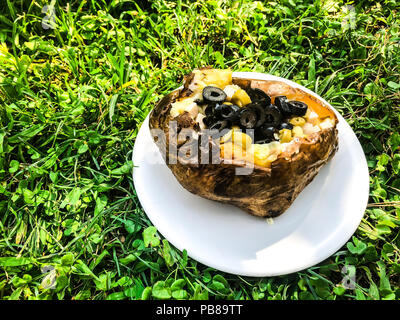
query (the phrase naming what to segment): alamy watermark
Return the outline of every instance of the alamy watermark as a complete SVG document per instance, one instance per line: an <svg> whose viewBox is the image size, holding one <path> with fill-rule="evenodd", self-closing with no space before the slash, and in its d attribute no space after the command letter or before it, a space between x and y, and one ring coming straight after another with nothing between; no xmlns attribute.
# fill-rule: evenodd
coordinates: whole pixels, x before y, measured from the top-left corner
<svg viewBox="0 0 400 320"><path fill-rule="evenodd" d="M42 8L41 12L45 15L43 19L41 24L44 30L45 29L55 29L56 27L56 18L54 5L55 1L52 1L50 5L46 5Z"/></svg>
<svg viewBox="0 0 400 320"><path fill-rule="evenodd" d="M342 280L341 284L345 289L354 290L355 290L356 286L356 270L355 266L351 265L346 265L342 267L341 272L344 276Z"/></svg>
<svg viewBox="0 0 400 320"><path fill-rule="evenodd" d="M48 265L41 267L41 271L44 275L45 273L47 275L42 279L41 286L44 289L55 289L57 284L57 273L55 268L53 267L55 266Z"/></svg>
<svg viewBox="0 0 400 320"><path fill-rule="evenodd" d="M350 30L348 29L355 30L356 28L356 11L354 6L350 5L346 5L343 9L344 18L343 19L341 23L342 30L345 31Z"/></svg>

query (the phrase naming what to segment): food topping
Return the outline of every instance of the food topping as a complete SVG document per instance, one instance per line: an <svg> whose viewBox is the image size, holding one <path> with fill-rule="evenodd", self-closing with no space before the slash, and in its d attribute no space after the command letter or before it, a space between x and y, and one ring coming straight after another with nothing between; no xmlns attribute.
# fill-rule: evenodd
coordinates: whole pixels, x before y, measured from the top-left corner
<svg viewBox="0 0 400 320"><path fill-rule="evenodd" d="M188 128L192 126L195 122L188 112L184 112L175 118L179 126L183 128Z"/></svg>
<svg viewBox="0 0 400 320"><path fill-rule="evenodd" d="M193 72L194 76L187 88L193 92L197 92L203 90L204 87L213 85L219 88L224 88L228 85L232 85L232 71L228 69L224 70L207 69L195 70Z"/></svg>
<svg viewBox="0 0 400 320"><path fill-rule="evenodd" d="M264 144L255 144L251 146L251 148L248 153L254 158L254 161L255 165L262 166L264 167L269 166L270 163L276 160L279 155L283 150L282 145L278 142L270 142L272 143Z"/></svg>
<svg viewBox="0 0 400 320"><path fill-rule="evenodd" d="M289 123L296 126L301 126L305 124L306 122L306 120L302 117L295 117L291 119L290 119Z"/></svg>
<svg viewBox="0 0 400 320"><path fill-rule="evenodd" d="M242 146L243 149L246 149L250 147L252 143L252 140L250 136L242 132L233 130L231 134L231 138L232 142L238 145Z"/></svg>
<svg viewBox="0 0 400 320"><path fill-rule="evenodd" d="M306 121L314 125L318 125L320 121L319 122L319 117L317 113L313 111L311 111L306 113L305 118L308 120Z"/></svg>
<svg viewBox="0 0 400 320"><path fill-rule="evenodd" d="M242 107L252 102L249 96L244 89L238 89L234 94L231 99L231 102L239 106L240 107Z"/></svg>
<svg viewBox="0 0 400 320"><path fill-rule="evenodd" d="M267 93L258 88L249 88L247 91L248 94L253 102L261 102L266 105L268 105L271 103L271 99L268 95Z"/></svg>
<svg viewBox="0 0 400 320"><path fill-rule="evenodd" d="M207 127L211 127L214 123L218 121L218 119L212 115L208 116L203 119L203 122Z"/></svg>
<svg viewBox="0 0 400 320"><path fill-rule="evenodd" d="M282 118L282 114L281 113L277 107L271 104L265 108L266 118L265 123L276 128L278 127L281 122Z"/></svg>
<svg viewBox="0 0 400 320"><path fill-rule="evenodd" d="M292 139L292 131L288 129L283 129L279 131L279 138L282 143L286 143L291 141Z"/></svg>
<svg viewBox="0 0 400 320"><path fill-rule="evenodd" d="M178 117L179 121L186 126L192 120L198 123L201 129L207 128L214 130L232 129L220 139L221 147L225 154L230 152L237 151L239 145L246 151L243 157L254 156L254 163L265 166L276 159L281 152L291 149L293 144L297 142L302 138L328 128L334 126L334 120L326 116L322 117L311 109L305 102L294 100L294 96L301 100L302 96L295 96L289 90L281 91L283 95L270 97L268 93L258 88L250 88L244 89L232 83L232 72L228 70L201 69L195 71L188 88L193 93L189 96L172 103L170 113L172 118ZM235 129L243 130L254 129L254 140L248 135ZM267 90L270 94L274 91ZM288 100L287 96L293 98ZM307 100L309 104L311 100Z"/></svg>
<svg viewBox="0 0 400 320"><path fill-rule="evenodd" d="M257 122L257 113L253 110L250 108L240 109L240 122L241 126L247 129L251 129L254 128Z"/></svg>
<svg viewBox="0 0 400 320"><path fill-rule="evenodd" d="M321 131L320 127L317 125L313 125L312 123L306 122L302 127L303 131L305 135L308 135Z"/></svg>
<svg viewBox="0 0 400 320"><path fill-rule="evenodd" d="M194 118L197 116L199 109L198 111L198 106L194 101L193 97L188 97L171 104L171 109L170 113L173 118L177 117L178 116L186 111Z"/></svg>
<svg viewBox="0 0 400 320"><path fill-rule="evenodd" d="M291 111L289 106L287 102L288 100L286 96L278 96L276 97L275 98L274 103L278 108L283 116L286 117L290 117L291 115Z"/></svg>
<svg viewBox="0 0 400 320"><path fill-rule="evenodd" d="M256 113L257 119L257 123L256 121L255 127L260 127L265 122L266 118L266 113L264 107L263 107L261 102L254 102L252 103L247 105L246 107L252 110Z"/></svg>
<svg viewBox="0 0 400 320"><path fill-rule="evenodd" d="M293 127L292 132L293 136L298 137L303 137L305 136L303 132L303 129L299 126L294 126L294 129Z"/></svg>
<svg viewBox="0 0 400 320"><path fill-rule="evenodd" d="M334 123L332 119L328 118L326 118L326 119L322 121L319 125L320 128L322 129L326 129L334 126Z"/></svg>
<svg viewBox="0 0 400 320"><path fill-rule="evenodd" d="M198 114L195 120L195 121L200 124L199 125L200 129L202 130L206 129L206 126L203 121L205 117L205 115L201 113L198 113Z"/></svg>
<svg viewBox="0 0 400 320"><path fill-rule="evenodd" d="M235 123L238 118L238 112L240 109L239 107L235 105L223 104L221 107L220 113L222 118L226 120L228 120Z"/></svg>
<svg viewBox="0 0 400 320"><path fill-rule="evenodd" d="M227 85L226 87L225 85L224 92L226 93L227 97L226 99L229 101L231 101L232 96L236 93L235 92L241 89L238 85Z"/></svg>
<svg viewBox="0 0 400 320"><path fill-rule="evenodd" d="M265 125L261 126L258 132L261 133L262 137L265 139L275 140L275 133L276 129L272 126Z"/></svg>
<svg viewBox="0 0 400 320"><path fill-rule="evenodd" d="M221 89L213 86L207 86L203 89L202 94L203 92L203 98L206 103L219 103L224 102L227 96L225 92Z"/></svg>
<svg viewBox="0 0 400 320"><path fill-rule="evenodd" d="M209 104L211 105L206 106L204 110L205 116L211 116L215 113L214 112L215 105Z"/></svg>
<svg viewBox="0 0 400 320"><path fill-rule="evenodd" d="M282 122L284 123L281 123L278 129L280 130L283 129L287 129L291 130L293 129L293 125L290 123Z"/></svg>
<svg viewBox="0 0 400 320"><path fill-rule="evenodd" d="M286 103L288 104L290 111L292 115L303 116L305 115L308 107L304 102L298 101L287 101Z"/></svg>

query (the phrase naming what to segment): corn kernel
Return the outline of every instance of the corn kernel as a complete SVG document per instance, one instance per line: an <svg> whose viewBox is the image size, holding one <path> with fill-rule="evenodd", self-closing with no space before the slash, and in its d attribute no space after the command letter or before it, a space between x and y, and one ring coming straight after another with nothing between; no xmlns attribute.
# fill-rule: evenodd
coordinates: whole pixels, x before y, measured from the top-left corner
<svg viewBox="0 0 400 320"><path fill-rule="evenodd" d="M238 89L234 94L231 99L232 102L240 107L242 107L252 102L251 101L251 100L247 93L242 89Z"/></svg>
<svg viewBox="0 0 400 320"><path fill-rule="evenodd" d="M302 117L295 117L291 119L290 120L289 122L293 125L296 126L301 126L305 124L306 122L306 120Z"/></svg>
<svg viewBox="0 0 400 320"><path fill-rule="evenodd" d="M281 144L282 143L286 143L291 141L292 139L292 134L291 130L287 129L283 129L279 131L279 136Z"/></svg>

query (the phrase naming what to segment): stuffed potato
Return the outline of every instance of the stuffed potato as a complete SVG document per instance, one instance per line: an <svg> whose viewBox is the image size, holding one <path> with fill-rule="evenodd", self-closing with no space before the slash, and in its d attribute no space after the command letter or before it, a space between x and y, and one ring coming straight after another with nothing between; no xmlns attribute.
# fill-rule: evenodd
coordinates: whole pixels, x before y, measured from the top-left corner
<svg viewBox="0 0 400 320"><path fill-rule="evenodd" d="M337 127L338 119L331 109L313 96L299 89L291 87L283 82L235 78L230 70L219 70L208 68L195 70L184 78L184 85L182 89L174 91L162 99L150 114L149 129L158 129L164 133L163 137L158 136L155 141L163 153L164 159L176 178L182 186L191 192L205 198L235 205L253 215L265 217L275 217L283 213L305 187L317 174L320 168L334 155L338 148ZM206 128L220 134L202 141ZM209 150L204 158L204 149ZM194 155L187 155L195 149ZM238 173L238 169L243 169L243 173Z"/></svg>

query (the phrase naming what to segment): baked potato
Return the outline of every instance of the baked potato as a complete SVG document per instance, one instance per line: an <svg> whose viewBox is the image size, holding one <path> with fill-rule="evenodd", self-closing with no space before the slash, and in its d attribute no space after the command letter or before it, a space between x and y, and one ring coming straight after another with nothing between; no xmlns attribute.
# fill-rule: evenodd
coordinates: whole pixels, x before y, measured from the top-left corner
<svg viewBox="0 0 400 320"><path fill-rule="evenodd" d="M264 217L275 217L283 213L292 203L298 195L313 179L324 164L333 157L338 148L337 127L338 120L333 110L310 94L279 81L270 81L238 78L232 77L232 71L202 68L193 71L184 78L183 88L173 91L162 99L151 112L149 122L151 131L160 131L165 134L153 135L166 163L180 184L189 191L204 198L234 205L253 215ZM206 129L213 129L221 134L200 141ZM245 128L251 133L244 133Z"/></svg>

